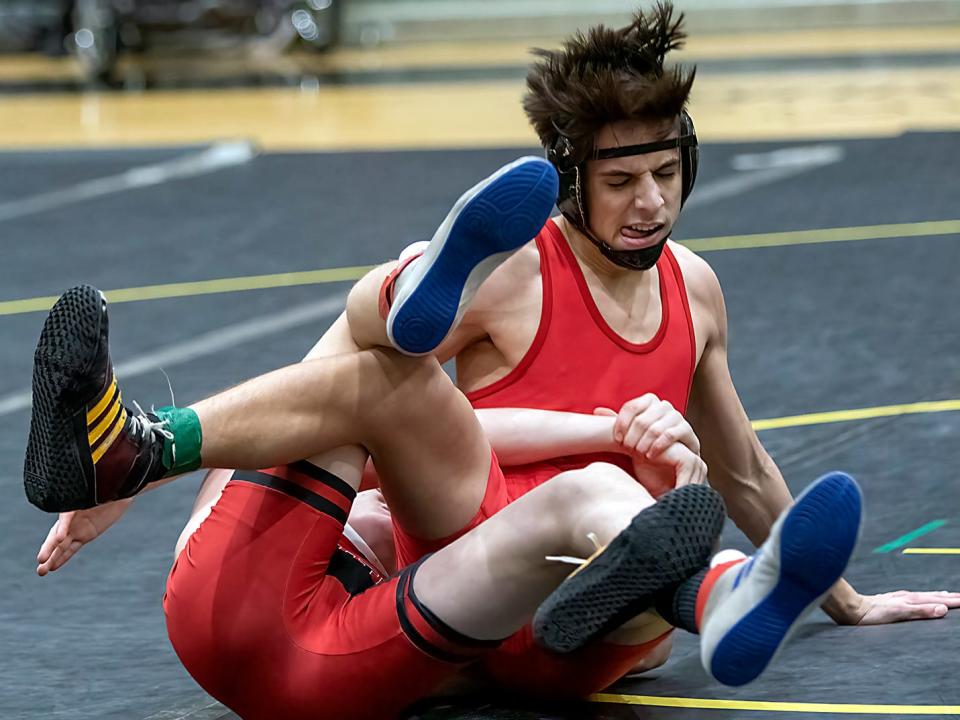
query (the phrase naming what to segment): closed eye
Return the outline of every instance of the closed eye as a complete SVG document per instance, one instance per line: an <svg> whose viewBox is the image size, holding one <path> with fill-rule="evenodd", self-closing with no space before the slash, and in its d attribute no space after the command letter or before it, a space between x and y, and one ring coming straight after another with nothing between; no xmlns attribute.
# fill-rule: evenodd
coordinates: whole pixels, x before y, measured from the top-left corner
<svg viewBox="0 0 960 720"><path fill-rule="evenodd" d="M661 178L668 178L674 176L677 172L679 168L678 162L674 160L658 168L654 172L654 176Z"/></svg>

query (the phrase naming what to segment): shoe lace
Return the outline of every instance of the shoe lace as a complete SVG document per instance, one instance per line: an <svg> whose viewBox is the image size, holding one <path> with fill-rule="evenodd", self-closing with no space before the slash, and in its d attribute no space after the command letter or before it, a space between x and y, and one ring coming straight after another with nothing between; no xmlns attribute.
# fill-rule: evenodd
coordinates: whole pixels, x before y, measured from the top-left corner
<svg viewBox="0 0 960 720"><path fill-rule="evenodd" d="M580 566L584 565L587 561L587 558L580 558L571 556L555 555L549 555L544 558L550 562L556 562ZM595 551L599 551L603 547L595 533L591 532L585 536L592 542Z"/></svg>
<svg viewBox="0 0 960 720"><path fill-rule="evenodd" d="M170 447L173 463L176 464L176 446L174 442L174 435L168 428L168 420L152 420L139 404L136 400L132 402L138 414L130 416L141 438L145 438L150 434L156 433L172 443ZM151 407L151 413L155 408Z"/></svg>

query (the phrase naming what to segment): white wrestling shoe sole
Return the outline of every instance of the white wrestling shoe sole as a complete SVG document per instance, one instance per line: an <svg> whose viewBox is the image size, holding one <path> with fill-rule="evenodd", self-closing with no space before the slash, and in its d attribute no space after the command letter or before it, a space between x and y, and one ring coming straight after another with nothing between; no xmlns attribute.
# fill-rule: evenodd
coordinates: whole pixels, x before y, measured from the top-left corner
<svg viewBox="0 0 960 720"><path fill-rule="evenodd" d="M394 299L386 321L387 336L395 348L409 355L423 355L432 352L458 323L477 289L493 270L518 249L535 237L549 218L557 196L559 182L555 169L548 161L537 157L524 157L502 168L461 196L433 237L424 254L400 274L394 287Z"/></svg>
<svg viewBox="0 0 960 720"><path fill-rule="evenodd" d="M862 494L855 480L842 473L830 473L815 481L776 522L767 540L751 558L730 570L718 579L704 613L704 626L701 630L701 659L706 672L724 685L739 686L752 681L761 674L807 614L816 608L834 583L841 577L856 546L861 526Z"/></svg>

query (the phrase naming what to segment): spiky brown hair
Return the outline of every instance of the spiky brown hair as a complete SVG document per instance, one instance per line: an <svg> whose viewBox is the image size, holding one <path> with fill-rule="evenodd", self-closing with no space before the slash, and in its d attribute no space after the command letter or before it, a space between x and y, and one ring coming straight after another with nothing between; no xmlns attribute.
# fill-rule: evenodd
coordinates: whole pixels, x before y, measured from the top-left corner
<svg viewBox="0 0 960 720"><path fill-rule="evenodd" d="M589 29L586 33L578 32L564 42L560 50L537 49L533 51L540 59L533 64L527 75L527 92L522 105L544 147L550 147L561 133L569 138L575 149L577 163L586 160L593 151L596 134L607 124L622 120L665 120L678 115L685 107L695 76L695 68L664 70L664 56L670 51L682 47L687 34L682 29L684 16L681 12L675 20L672 2L658 2L648 14L638 10L631 25L615 30L601 25Z"/></svg>

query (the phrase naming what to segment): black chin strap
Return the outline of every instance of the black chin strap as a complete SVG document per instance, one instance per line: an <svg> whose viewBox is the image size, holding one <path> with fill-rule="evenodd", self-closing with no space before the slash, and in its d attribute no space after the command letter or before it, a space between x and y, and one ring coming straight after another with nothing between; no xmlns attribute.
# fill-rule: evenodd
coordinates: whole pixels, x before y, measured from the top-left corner
<svg viewBox="0 0 960 720"><path fill-rule="evenodd" d="M633 270L649 270L655 265L663 251L669 232L664 237L659 243L650 247L633 250L617 250L612 247L594 235L592 231L581 223L569 213L561 209L561 214L569 223L591 241L600 251L603 256L618 266Z"/></svg>

